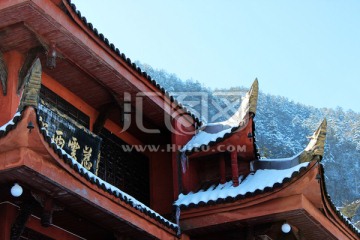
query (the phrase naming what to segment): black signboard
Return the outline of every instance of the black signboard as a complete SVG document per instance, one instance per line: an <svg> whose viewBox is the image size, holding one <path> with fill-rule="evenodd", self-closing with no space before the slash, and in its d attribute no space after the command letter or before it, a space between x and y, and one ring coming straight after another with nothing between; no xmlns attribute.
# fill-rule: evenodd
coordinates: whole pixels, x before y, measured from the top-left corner
<svg viewBox="0 0 360 240"><path fill-rule="evenodd" d="M54 108L47 106L43 102L38 105L38 113L42 127L46 129L47 133L57 145L65 151L85 168L96 175L100 158L100 152L101 138L91 132L65 115Z"/></svg>

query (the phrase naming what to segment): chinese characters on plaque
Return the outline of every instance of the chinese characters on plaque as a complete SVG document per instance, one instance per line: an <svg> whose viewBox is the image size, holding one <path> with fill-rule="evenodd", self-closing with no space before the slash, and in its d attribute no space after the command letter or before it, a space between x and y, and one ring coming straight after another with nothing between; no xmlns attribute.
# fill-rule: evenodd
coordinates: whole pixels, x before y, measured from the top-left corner
<svg viewBox="0 0 360 240"><path fill-rule="evenodd" d="M57 111L56 109L48 107L43 104L39 104L38 109L39 118L42 126L55 144L66 152L75 160L88 170L96 174L99 162L101 138L95 135L88 130L71 119L64 114Z"/></svg>

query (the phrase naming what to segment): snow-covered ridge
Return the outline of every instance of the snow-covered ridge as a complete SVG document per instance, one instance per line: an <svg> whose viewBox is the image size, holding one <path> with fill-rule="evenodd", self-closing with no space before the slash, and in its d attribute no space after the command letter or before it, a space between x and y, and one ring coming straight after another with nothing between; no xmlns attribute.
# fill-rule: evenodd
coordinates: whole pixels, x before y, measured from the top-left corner
<svg viewBox="0 0 360 240"><path fill-rule="evenodd" d="M229 181L224 184L214 185L206 190L201 190L195 193L191 192L186 195L180 193L178 200L175 201L174 205L179 206L188 206L191 204L198 204L201 202L206 203L210 201L215 201L219 199L225 199L228 197L234 198L240 195L244 195L247 193L253 193L258 190L263 190L268 187L272 188L276 183L281 183L287 178L291 178L292 174L299 171L303 167L307 167L309 164L309 162L305 162L291 168L282 170L276 170L270 169L262 170L258 170L253 174L248 175L243 181L242 179L242 175L239 179L240 184L236 187L233 186L232 181Z"/></svg>
<svg viewBox="0 0 360 240"><path fill-rule="evenodd" d="M249 116L250 103L251 93L251 89L243 99L239 108L230 118L225 121L213 123L210 123L202 127L198 133L194 135L192 139L180 150L181 152L190 151L195 148L200 148L201 146L210 144L210 142L215 142L222 139L227 134L231 133L242 126L246 126L248 122Z"/></svg>
<svg viewBox="0 0 360 240"><path fill-rule="evenodd" d="M180 151L182 152L186 151L190 151L194 148L198 148L202 146L203 145L207 145L211 142L216 142L220 137L220 139L224 137L226 133L231 133L232 129L233 128L229 128L222 131L215 133L208 133L204 131L201 131L194 136Z"/></svg>
<svg viewBox="0 0 360 240"><path fill-rule="evenodd" d="M291 157L285 158L260 158L259 161L270 162L283 162L290 161L300 156L303 151L302 151L297 154Z"/></svg>

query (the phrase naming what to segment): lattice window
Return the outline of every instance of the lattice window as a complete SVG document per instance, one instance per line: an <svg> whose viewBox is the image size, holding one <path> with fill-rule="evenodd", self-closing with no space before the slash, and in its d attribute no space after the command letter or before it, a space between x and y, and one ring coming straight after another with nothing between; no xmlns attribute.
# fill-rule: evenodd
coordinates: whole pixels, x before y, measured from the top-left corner
<svg viewBox="0 0 360 240"><path fill-rule="evenodd" d="M147 157L134 151L128 152L124 151L123 145L128 145L104 128L99 135L103 140L101 146L101 159L99 164L98 175L99 177L134 197L146 205L149 205L150 201L149 180L149 161Z"/></svg>
<svg viewBox="0 0 360 240"><path fill-rule="evenodd" d="M85 114L65 100L49 89L42 85L40 92L40 99L44 101L44 102L52 107L54 107L62 113L66 115L78 123L87 128L89 128L90 122L90 117Z"/></svg>

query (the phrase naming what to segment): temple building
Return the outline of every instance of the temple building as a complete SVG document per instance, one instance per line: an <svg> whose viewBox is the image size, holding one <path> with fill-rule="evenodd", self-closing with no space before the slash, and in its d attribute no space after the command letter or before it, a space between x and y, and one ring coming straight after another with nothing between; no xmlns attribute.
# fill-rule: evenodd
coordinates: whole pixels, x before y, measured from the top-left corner
<svg viewBox="0 0 360 240"><path fill-rule="evenodd" d="M232 117L222 122L205 124L121 52L83 16L69 0L0 0L0 213L0 239L45 240L56 239L69 240L92 239L248 239L360 239L360 232L337 210L327 192L322 162L326 133L326 119L322 122L311 138L307 147L297 155L283 159L264 159L259 156L256 144L255 119L259 85L256 79Z"/></svg>

